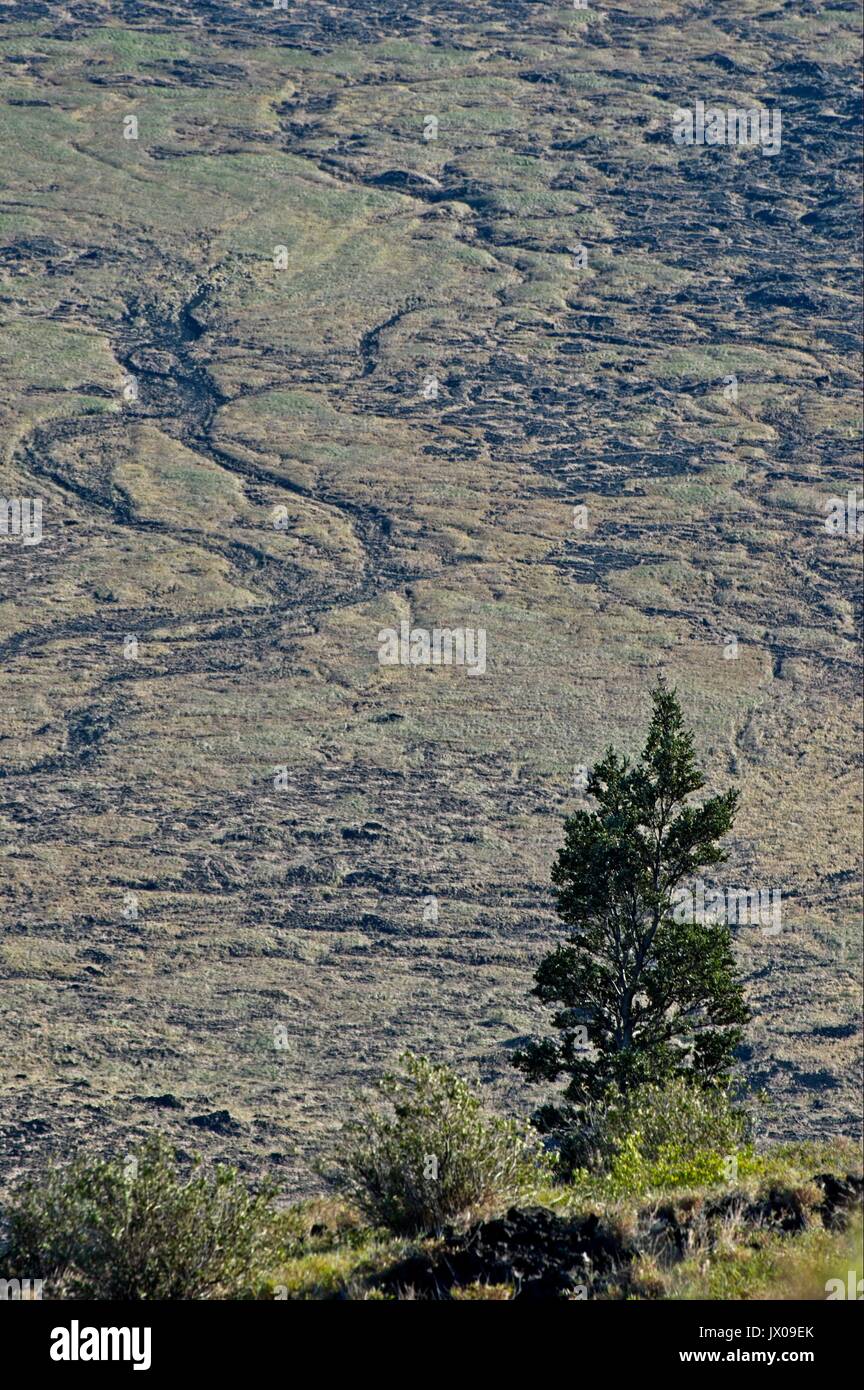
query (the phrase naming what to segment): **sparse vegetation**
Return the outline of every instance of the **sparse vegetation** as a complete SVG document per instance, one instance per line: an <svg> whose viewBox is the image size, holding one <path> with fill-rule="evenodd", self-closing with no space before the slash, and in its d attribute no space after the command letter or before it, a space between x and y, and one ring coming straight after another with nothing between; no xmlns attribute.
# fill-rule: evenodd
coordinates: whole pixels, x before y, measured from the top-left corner
<svg viewBox="0 0 864 1390"><path fill-rule="evenodd" d="M52 5L0 5L2 491L44 502L44 540L0 535L0 850L2 1027L0 1200L6 1256L64 1296L133 1290L122 1296L410 1297L386 1270L418 1257L431 1285L463 1227L485 1216L542 1237L549 1213L586 1225L560 1247L594 1259L592 1221L608 1243L584 1279L591 1297L763 1296L796 1260L849 1259L842 1232L822 1228L818 1181L835 1160L778 1148L779 1138L859 1133L860 975L860 410L855 332L860 294L849 250L858 234L854 78L859 18L848 5L710 7L642 0L631 6L490 3L225 5L136 4ZM699 930L667 920L679 851L695 871L783 891L783 932ZM670 116L682 94L784 109L784 150L680 149L669 140ZM688 735L672 727L640 761L645 702L659 671L679 690L704 763L704 802L654 882L650 852L676 778L692 783ZM377 665L376 632L402 622L486 630L489 672ZM740 1017L739 977L754 1018L736 1065L773 1097L757 1146L725 1083ZM396 1048L434 1049L434 1065L357 1117L349 1099ZM444 1291L465 1300L521 1297L510 1231L486 1233L500 1264ZM594 765L595 810L571 818L558 868L561 917L555 922L546 883L578 767ZM356 1123L341 1159L342 1200L292 1203L320 1192L319 1162L347 1114ZM520 1120L538 1101L524 1075L545 1086L552 1167ZM118 1158L157 1127L165 1134L133 1183ZM526 983L560 924L577 937L542 964L535 996ZM804 1228L781 1233L766 1215L770 1193Z"/></svg>
<svg viewBox="0 0 864 1390"><path fill-rule="evenodd" d="M3 1213L2 1262L12 1272L23 1270L46 1281L51 1295L83 1299L141 1300L252 1296L284 1241L268 1190L252 1194L233 1169L221 1165L212 1174L196 1171L184 1178L179 1173L168 1143L154 1137L128 1158L103 1161L79 1158L66 1168L54 1167L42 1178L31 1178L11 1197Z"/></svg>
<svg viewBox="0 0 864 1390"><path fill-rule="evenodd" d="M312 1238L307 1252L296 1250L284 1277L293 1297L326 1297L341 1292L361 1297L450 1297L458 1300L509 1299L520 1296L531 1267L546 1284L548 1297L701 1299L705 1298L826 1297L825 1282L841 1269L861 1270L860 1231L853 1185L848 1208L831 1213L825 1206L824 1174L844 1175L861 1166L855 1145L810 1143L771 1149L752 1164L741 1163L733 1179L724 1172L682 1171L678 1185L645 1187L645 1172L622 1166L617 1175L536 1188L501 1220L502 1206L492 1209L493 1220L475 1226L464 1220L453 1237L395 1239L358 1224L347 1244L336 1229ZM584 1291L567 1293L568 1255L554 1247L571 1229L587 1255ZM533 1244L519 1247L518 1239L534 1230ZM510 1261L512 1278L503 1277Z"/></svg>
<svg viewBox="0 0 864 1390"><path fill-rule="evenodd" d="M451 1069L406 1052L401 1060L401 1072L385 1075L377 1085L382 1106L371 1105L346 1126L335 1154L334 1180L372 1222L396 1233L434 1232L456 1219L523 1196L552 1172L534 1136L516 1122L488 1114L476 1092Z"/></svg>
<svg viewBox="0 0 864 1390"><path fill-rule="evenodd" d="M584 1181L589 1177L622 1184L626 1191L634 1190L637 1172L642 1188L677 1187L728 1180L745 1166L755 1172L758 1164L750 1142L751 1114L741 1105L736 1105L725 1088L703 1088L680 1076L659 1085L651 1083L624 1094L611 1088L599 1099L589 1101L581 1108L572 1129L557 1128L555 1134L560 1156L560 1171L574 1181Z"/></svg>
<svg viewBox="0 0 864 1390"><path fill-rule="evenodd" d="M520 1147L510 1126L478 1115L476 1098L458 1079L420 1058L405 1058L403 1071L386 1090L405 1120L382 1135L379 1110L371 1111L358 1139L348 1144L344 1188L355 1200L314 1199L277 1210L273 1192L251 1193L232 1171L183 1173L165 1142L155 1138L127 1160L102 1162L81 1158L24 1185L3 1208L0 1278L44 1278L49 1299L249 1298L288 1301L444 1297L460 1300L509 1300L523 1296L528 1282L545 1297L638 1298L826 1297L826 1280L860 1269L860 1180L845 1178L860 1160L852 1144L778 1146L752 1165L740 1164L733 1181L694 1162L679 1166L674 1185L660 1163L635 1162L627 1139L609 1170L550 1185L550 1174ZM462 1147L442 1201L411 1175L427 1141L441 1141L441 1115L454 1108ZM471 1153L478 1155L486 1181L480 1185L460 1167ZM454 1226L436 1232L448 1203ZM517 1192L519 1205L502 1214ZM376 1159L370 1183L369 1155Z"/></svg>

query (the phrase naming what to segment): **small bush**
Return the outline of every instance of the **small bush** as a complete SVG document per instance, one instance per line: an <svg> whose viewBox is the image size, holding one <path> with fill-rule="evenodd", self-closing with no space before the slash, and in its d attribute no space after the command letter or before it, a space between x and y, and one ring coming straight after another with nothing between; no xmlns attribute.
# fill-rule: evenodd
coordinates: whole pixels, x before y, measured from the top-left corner
<svg viewBox="0 0 864 1390"><path fill-rule="evenodd" d="M219 1166L211 1177L194 1172L185 1182L178 1176L170 1147L160 1137L148 1140L131 1161L76 1159L67 1169L52 1168L42 1182L28 1181L13 1196L4 1213L3 1265L10 1270L45 1279L55 1296L92 1299L131 1300L191 1300L214 1296L241 1296L254 1290L266 1259L280 1247L271 1190L252 1195L239 1181L235 1170Z"/></svg>
<svg viewBox="0 0 864 1390"><path fill-rule="evenodd" d="M750 1146L745 1145L734 1153L723 1153L707 1148L692 1149L687 1142L669 1141L663 1144L650 1156L645 1152L643 1135L635 1130L624 1139L607 1172L598 1175L579 1169L572 1176L573 1185L605 1199L633 1196L649 1192L709 1187L758 1175L762 1170L761 1162Z"/></svg>
<svg viewBox="0 0 864 1390"><path fill-rule="evenodd" d="M547 1127L559 1146L563 1174L586 1173L614 1176L617 1172L622 1185L627 1164L633 1165L637 1152L640 1171L653 1168L661 1186L698 1184L704 1181L723 1181L725 1160L737 1157L739 1166L748 1149L749 1118L724 1089L707 1090L678 1077L662 1085L647 1085L625 1094L610 1088L605 1095L577 1112L551 1112ZM688 1167L693 1169L692 1179L687 1178ZM709 1178L709 1170L719 1176Z"/></svg>
<svg viewBox="0 0 864 1390"><path fill-rule="evenodd" d="M516 1122L489 1116L468 1084L449 1069L407 1052L401 1059L402 1073L384 1076L378 1088L388 1110L369 1108L355 1121L346 1125L335 1151L335 1171L329 1175L371 1221L400 1235L437 1231L450 1221L491 1203L517 1200L538 1183L550 1179L549 1160L542 1155L537 1138Z"/></svg>

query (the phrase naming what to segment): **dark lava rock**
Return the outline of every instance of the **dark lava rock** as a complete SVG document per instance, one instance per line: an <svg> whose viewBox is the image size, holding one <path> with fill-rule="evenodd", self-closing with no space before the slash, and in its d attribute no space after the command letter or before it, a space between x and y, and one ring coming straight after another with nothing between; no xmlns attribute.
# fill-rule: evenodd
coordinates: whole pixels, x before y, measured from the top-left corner
<svg viewBox="0 0 864 1390"><path fill-rule="evenodd" d="M855 1022L836 1025L824 1025L813 1029L814 1034L819 1037L838 1039L850 1037L856 1035L859 1030L859 1025Z"/></svg>
<svg viewBox="0 0 864 1390"><path fill-rule="evenodd" d="M746 71L746 69L742 69L734 60L724 53L718 52L715 52L701 57L697 61L704 63L711 63L717 65L727 72L737 72Z"/></svg>
<svg viewBox="0 0 864 1390"><path fill-rule="evenodd" d="M827 1173L815 1176L813 1181L823 1189L824 1200L820 1210L823 1223L830 1230L843 1230L847 1225L853 1208L860 1206L864 1198L864 1178L857 1175L849 1174L843 1179Z"/></svg>
<svg viewBox="0 0 864 1390"><path fill-rule="evenodd" d="M364 827L344 827L341 832L343 839L356 841L361 840L373 840L378 838L378 831Z"/></svg>
<svg viewBox="0 0 864 1390"><path fill-rule="evenodd" d="M24 1120L19 1127L29 1134L41 1134L49 1132L52 1127L50 1122L40 1118Z"/></svg>
<svg viewBox="0 0 864 1390"><path fill-rule="evenodd" d="M92 962L97 965L111 964L113 961L113 956L109 953L97 948L87 948L80 953L81 958Z"/></svg>
<svg viewBox="0 0 864 1390"><path fill-rule="evenodd" d="M369 181L373 186L399 189L410 192L427 192L440 191L442 186L438 180L431 176L418 171L398 169L392 169L373 177Z"/></svg>
<svg viewBox="0 0 864 1390"><path fill-rule="evenodd" d="M797 1194L781 1188L771 1188L766 1196L749 1205L746 1214L749 1223L773 1226L787 1233L801 1232L808 1227L807 1216L802 1203Z"/></svg>
<svg viewBox="0 0 864 1390"><path fill-rule="evenodd" d="M731 1192L705 1208L705 1217L710 1221L727 1217L735 1217L747 1225L755 1227L769 1227L788 1233L804 1232L808 1225L807 1214L798 1194L788 1189L773 1187L765 1195L750 1201L744 1193L737 1191Z"/></svg>
<svg viewBox="0 0 864 1390"><path fill-rule="evenodd" d="M171 352L149 348L142 348L132 352L129 358L129 362L133 368L156 375L167 375L177 370L178 366L176 357Z"/></svg>
<svg viewBox="0 0 864 1390"><path fill-rule="evenodd" d="M376 886L383 887L387 881L386 875L380 872L366 868L351 871L344 876L343 883L349 886Z"/></svg>
<svg viewBox="0 0 864 1390"><path fill-rule="evenodd" d="M445 1231L446 1247L442 1253L412 1255L386 1272L378 1281L380 1286L391 1293L410 1290L419 1298L447 1299L453 1287L480 1283L514 1285L516 1300L556 1300L570 1294L585 1296L611 1278L620 1279L635 1256L636 1250L624 1244L618 1234L595 1215L575 1220L564 1220L543 1207L520 1209L513 1207L504 1218L478 1224L463 1235Z"/></svg>
<svg viewBox="0 0 864 1390"><path fill-rule="evenodd" d="M165 1093L161 1095L147 1096L142 1098L142 1103L162 1108L181 1110L184 1108L184 1103L171 1093Z"/></svg>
<svg viewBox="0 0 864 1390"><path fill-rule="evenodd" d="M665 1205L660 1207L652 1214L640 1243L645 1245L658 1259L663 1266L674 1263L683 1258L689 1251L691 1239L690 1224L684 1214L677 1212L672 1205Z"/></svg>
<svg viewBox="0 0 864 1390"><path fill-rule="evenodd" d="M239 1123L232 1118L228 1110L219 1110L208 1114L192 1117L190 1123L201 1129L223 1135L236 1135L240 1133L242 1128Z"/></svg>
<svg viewBox="0 0 864 1390"><path fill-rule="evenodd" d="M393 925L385 919L373 913L363 913L357 921L357 925L360 929L380 931L387 933L393 930Z"/></svg>

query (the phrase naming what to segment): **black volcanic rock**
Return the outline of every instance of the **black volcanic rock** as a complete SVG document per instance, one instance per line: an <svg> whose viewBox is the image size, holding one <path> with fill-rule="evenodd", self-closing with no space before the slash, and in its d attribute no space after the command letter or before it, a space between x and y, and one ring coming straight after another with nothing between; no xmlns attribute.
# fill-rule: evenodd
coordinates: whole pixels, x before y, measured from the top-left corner
<svg viewBox="0 0 864 1390"><path fill-rule="evenodd" d="M231 1116L229 1111L224 1109L190 1118L190 1123L203 1130L222 1135L238 1135L243 1127Z"/></svg>
<svg viewBox="0 0 864 1390"><path fill-rule="evenodd" d="M824 1199L821 1209L823 1223L828 1229L837 1230L845 1229L849 1222L852 1209L860 1206L864 1200L864 1176L850 1174L841 1179L828 1173L815 1176L814 1181L823 1189Z"/></svg>
<svg viewBox="0 0 864 1390"><path fill-rule="evenodd" d="M480 1223L461 1236L445 1232L446 1250L440 1255L413 1255L388 1271L379 1281L382 1288L395 1293L411 1290L418 1298L447 1299L453 1287L477 1283L514 1285L516 1300L556 1300L568 1295L585 1296L589 1286L616 1276L631 1263L637 1252L596 1215L565 1221L544 1207L522 1209L512 1207L504 1218Z"/></svg>

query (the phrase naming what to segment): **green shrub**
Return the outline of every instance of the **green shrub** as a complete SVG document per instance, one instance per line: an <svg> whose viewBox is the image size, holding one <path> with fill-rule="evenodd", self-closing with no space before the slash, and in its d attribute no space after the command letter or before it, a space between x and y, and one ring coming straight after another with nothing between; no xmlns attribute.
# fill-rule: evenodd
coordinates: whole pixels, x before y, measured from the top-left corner
<svg viewBox="0 0 864 1390"><path fill-rule="evenodd" d="M239 1180L235 1170L219 1166L211 1177L194 1171L185 1182L178 1176L170 1147L162 1138L148 1140L130 1161L77 1159L65 1169L51 1168L41 1183L30 1179L13 1196L4 1213L3 1265L13 1274L25 1269L28 1275L45 1279L55 1296L115 1300L190 1300L213 1296L240 1296L254 1290L266 1260L280 1246L272 1190L252 1194Z"/></svg>
<svg viewBox="0 0 864 1390"><path fill-rule="evenodd" d="M385 1075L377 1087L387 1107L385 1111L367 1107L358 1119L346 1125L336 1147L334 1171L329 1175L369 1219L397 1234L437 1231L456 1218L495 1202L516 1200L550 1177L550 1161L543 1156L536 1136L515 1122L488 1115L470 1085L449 1069L407 1052L400 1060L402 1073Z"/></svg>
<svg viewBox="0 0 864 1390"><path fill-rule="evenodd" d="M573 1174L574 1185L602 1198L613 1199L650 1192L710 1187L756 1175L762 1172L761 1161L748 1144L732 1153L702 1147L694 1149L685 1142L669 1141L662 1144L652 1156L645 1154L643 1134L636 1131L626 1136L606 1173L593 1175L584 1169Z"/></svg>
<svg viewBox="0 0 864 1390"><path fill-rule="evenodd" d="M738 1156L739 1164L748 1139L749 1119L744 1110L733 1102L727 1090L720 1088L709 1090L678 1077L662 1085L646 1085L624 1095L611 1087L600 1100L590 1102L579 1111L556 1111L549 1127L560 1148L561 1170L566 1173L587 1172L609 1175L621 1169L636 1143L642 1164L653 1165L658 1175L668 1170L684 1174L689 1163L697 1171L720 1171L722 1176L724 1160ZM705 1155L714 1155L710 1163Z"/></svg>

